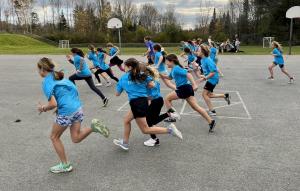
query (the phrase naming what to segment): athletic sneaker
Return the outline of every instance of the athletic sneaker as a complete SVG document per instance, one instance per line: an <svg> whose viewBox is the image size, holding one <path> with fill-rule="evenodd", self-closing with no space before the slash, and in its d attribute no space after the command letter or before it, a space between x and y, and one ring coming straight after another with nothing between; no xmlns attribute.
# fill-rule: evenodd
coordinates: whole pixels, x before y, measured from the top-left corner
<svg viewBox="0 0 300 191"><path fill-rule="evenodd" d="M159 146L160 145L159 140L158 138L154 139L151 138L144 142L144 145L150 147Z"/></svg>
<svg viewBox="0 0 300 191"><path fill-rule="evenodd" d="M109 99L108 98L104 98L103 103L103 107L106 107L108 105Z"/></svg>
<svg viewBox="0 0 300 191"><path fill-rule="evenodd" d="M104 125L103 125L101 121L97 119L93 119L91 125L92 131L98 133L99 133L105 137L108 138L110 133L109 129Z"/></svg>
<svg viewBox="0 0 300 191"><path fill-rule="evenodd" d="M176 119L170 117L166 119L165 118L164 122L169 123L175 123L176 121Z"/></svg>
<svg viewBox="0 0 300 191"><path fill-rule="evenodd" d="M49 171L53 173L62 173L71 172L73 168L71 164L67 164L59 163L58 165L51 167Z"/></svg>
<svg viewBox="0 0 300 191"><path fill-rule="evenodd" d="M213 111L208 111L208 114L211 116L216 116L217 115L215 110L211 110Z"/></svg>
<svg viewBox="0 0 300 191"><path fill-rule="evenodd" d="M175 111L176 112L169 112L170 117L168 117L176 120L177 118L180 122L181 118L180 114Z"/></svg>
<svg viewBox="0 0 300 191"><path fill-rule="evenodd" d="M274 77L268 77L269 80L274 80Z"/></svg>
<svg viewBox="0 0 300 191"><path fill-rule="evenodd" d="M225 100L228 104L229 106L231 102L230 100L231 98L229 93L225 93L224 96L225 94L225 99L224 97Z"/></svg>
<svg viewBox="0 0 300 191"><path fill-rule="evenodd" d="M214 120L213 119L210 125L209 123L209 131L210 133L214 132L214 129L216 125L216 121Z"/></svg>
<svg viewBox="0 0 300 191"><path fill-rule="evenodd" d="M172 122L168 127L169 131L170 129L170 134L182 140L183 138L182 134L176 127Z"/></svg>
<svg viewBox="0 0 300 191"><path fill-rule="evenodd" d="M112 84L111 82L107 82L106 87L110 87Z"/></svg>
<svg viewBox="0 0 300 191"><path fill-rule="evenodd" d="M95 84L96 87L102 86L104 84L100 83Z"/></svg>
<svg viewBox="0 0 300 191"><path fill-rule="evenodd" d="M113 142L114 144L120 147L124 150L128 151L129 149L129 144L124 143L123 140L124 139L114 139Z"/></svg>
<svg viewBox="0 0 300 191"><path fill-rule="evenodd" d="M290 78L289 82L287 83L292 84L294 83L294 77Z"/></svg>

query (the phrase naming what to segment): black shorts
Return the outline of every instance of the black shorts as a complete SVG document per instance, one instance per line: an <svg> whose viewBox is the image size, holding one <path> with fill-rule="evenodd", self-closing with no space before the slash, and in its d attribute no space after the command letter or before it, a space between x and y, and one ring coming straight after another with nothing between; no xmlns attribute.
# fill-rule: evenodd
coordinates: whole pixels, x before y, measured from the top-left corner
<svg viewBox="0 0 300 191"><path fill-rule="evenodd" d="M275 62L272 63L277 66L277 64L280 68L284 68L284 64L279 64Z"/></svg>
<svg viewBox="0 0 300 191"><path fill-rule="evenodd" d="M204 87L205 90L207 90L212 93L214 89L216 86L217 85L214 85L207 81Z"/></svg>
<svg viewBox="0 0 300 191"><path fill-rule="evenodd" d="M192 96L194 96L194 91L191 85L190 84L187 84L183 85L177 88L177 90L175 90L175 91L177 95L180 99L186 99Z"/></svg>
<svg viewBox="0 0 300 191"><path fill-rule="evenodd" d="M132 99L130 102L130 104L131 110L135 119L138 118L142 118L147 116L148 106L148 98L146 97L142 97L140 98Z"/></svg>
<svg viewBox="0 0 300 191"><path fill-rule="evenodd" d="M113 57L110 61L110 64L117 65L121 65L123 63L123 59L122 61L118 56Z"/></svg>

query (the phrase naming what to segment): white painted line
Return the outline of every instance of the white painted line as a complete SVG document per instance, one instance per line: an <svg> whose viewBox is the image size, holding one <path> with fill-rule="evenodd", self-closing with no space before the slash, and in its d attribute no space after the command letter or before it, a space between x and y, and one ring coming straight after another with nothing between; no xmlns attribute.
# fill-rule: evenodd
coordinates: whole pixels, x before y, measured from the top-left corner
<svg viewBox="0 0 300 191"><path fill-rule="evenodd" d="M119 107L117 111L122 111L122 110L125 106L129 104L129 101L126 101L120 108Z"/></svg>
<svg viewBox="0 0 300 191"><path fill-rule="evenodd" d="M232 116L234 117L228 116L214 116L214 118L220 118L227 119L225 118L232 119L239 119L246 120L250 120L253 118L245 117L236 117ZM180 115L184 115L187 116L191 116L202 117L198 114L195 114L184 113Z"/></svg>
<svg viewBox="0 0 300 191"><path fill-rule="evenodd" d="M185 99L184 102L180 112L180 114L183 114L184 111L186 106L187 102Z"/></svg>
<svg viewBox="0 0 300 191"><path fill-rule="evenodd" d="M237 94L242 103L243 106L249 118L249 119L253 119L252 118L243 100L239 92L237 90Z"/></svg>
<svg viewBox="0 0 300 191"><path fill-rule="evenodd" d="M231 103L229 106L228 104L226 105L215 107L213 108L216 109L221 108L234 106L235 105L242 104L242 102L237 102L235 103Z"/></svg>

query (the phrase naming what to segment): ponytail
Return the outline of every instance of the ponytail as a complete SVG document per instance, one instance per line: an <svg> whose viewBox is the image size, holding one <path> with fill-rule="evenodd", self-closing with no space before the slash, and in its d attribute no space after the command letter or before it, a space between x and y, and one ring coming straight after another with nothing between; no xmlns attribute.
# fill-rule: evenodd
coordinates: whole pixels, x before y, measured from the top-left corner
<svg viewBox="0 0 300 191"><path fill-rule="evenodd" d="M134 58L131 58L127 59L124 63L127 67L131 67L130 76L131 81L136 82L142 82L146 80L147 76L145 73L141 73L141 70L139 61Z"/></svg>
<svg viewBox="0 0 300 191"><path fill-rule="evenodd" d="M38 62L37 65L37 66L40 70L44 70L45 71L50 72L52 73L55 80L62 80L64 78L64 74L62 70L58 71L56 71L54 70L55 66L54 62L50 59L46 57L41 58Z"/></svg>

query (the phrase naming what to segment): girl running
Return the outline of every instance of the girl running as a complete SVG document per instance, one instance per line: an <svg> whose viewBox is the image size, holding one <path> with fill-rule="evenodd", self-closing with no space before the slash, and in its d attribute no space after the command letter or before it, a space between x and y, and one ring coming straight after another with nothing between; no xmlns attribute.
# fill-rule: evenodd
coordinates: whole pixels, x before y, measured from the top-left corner
<svg viewBox="0 0 300 191"><path fill-rule="evenodd" d="M155 44L153 48L154 50L155 55L154 60L154 66L158 71L160 75L168 74L168 72L165 63L165 54L166 53L162 52L162 48L159 44ZM176 90L176 87L170 80L162 78L162 79L166 86L173 90Z"/></svg>
<svg viewBox="0 0 300 191"><path fill-rule="evenodd" d="M101 91L97 88L96 87L93 81L92 75L90 70L87 64L84 59L84 54L81 49L76 48L72 48L71 51L72 55L74 60L72 60L70 55L67 55L67 58L70 63L74 65L76 69L76 73L69 77L69 80L73 82L75 85L75 80L85 80L91 89L100 96L103 102L103 106L106 107L108 103L109 99L103 95Z"/></svg>
<svg viewBox="0 0 300 191"><path fill-rule="evenodd" d="M187 56L188 65L188 69L194 72L197 78L200 78L201 76L201 74L199 68L199 64L195 61L197 61L197 57L193 54L189 48L185 48L184 51L184 52Z"/></svg>
<svg viewBox="0 0 300 191"><path fill-rule="evenodd" d="M219 76L217 68L215 64L209 56L210 52L208 46L202 45L201 46L201 53L200 53L202 57L201 61L203 69L204 75L202 76L202 80L207 81L205 85L203 90L202 95L209 109L208 114L211 116L216 116L216 112L212 105L210 98L224 98L226 102L230 105L230 97L229 93L221 94L214 94L213 91L219 81Z"/></svg>
<svg viewBox="0 0 300 191"><path fill-rule="evenodd" d="M214 42L212 42L212 46L210 46L210 57L217 67L218 60L217 55L218 51L216 47L215 49ZM217 68L218 72L221 77L222 77L224 76L220 69L219 68L218 66Z"/></svg>
<svg viewBox="0 0 300 191"><path fill-rule="evenodd" d="M139 63L136 59L132 58L125 61L126 74L123 75L117 85L116 90L116 96L120 96L124 89L128 95L129 100L131 109L126 115L124 119L124 134L123 139L114 139L114 144L121 147L122 149L127 150L129 149L129 138L131 130L131 121L135 119L136 122L141 131L145 134L170 134L179 138L182 139L182 135L180 131L176 127L174 124L170 124L167 128L159 127L149 127L146 119L148 108L148 99L147 88L153 88L155 85L151 78L145 74L141 73Z"/></svg>
<svg viewBox="0 0 300 191"><path fill-rule="evenodd" d="M211 119L210 117L204 109L197 104L197 100L194 96L194 91L197 90L197 86L191 74L187 72L180 63L176 55L175 54L171 54L166 57L166 63L168 67L172 69L172 70L169 76L165 75L164 78L170 79L174 79L177 89L174 91L168 94L165 99L165 104L168 109L169 109L168 112L173 113L180 120L180 116L172 106L172 101L174 100L181 99L185 99L189 105L203 117L205 118L205 119L209 124L209 132L213 132L214 129L216 124L215 120Z"/></svg>
<svg viewBox="0 0 300 191"><path fill-rule="evenodd" d="M97 51L97 58L99 62L99 67L95 74L101 74L106 73L109 77L117 82L119 81L118 78L114 76L110 67L105 63L106 53L102 48L98 48ZM106 78L107 84L106 86L111 86L111 82L107 79Z"/></svg>
<svg viewBox="0 0 300 191"><path fill-rule="evenodd" d="M91 62L92 60L93 65L94 66L90 68L91 70L95 69L98 70L100 66L100 64L97 58L97 56L95 48L93 45L89 45L88 47L89 51L87 57ZM107 84L107 86L110 84L105 75L102 74L104 73L97 73L97 70L94 74L98 82L98 83L94 85L97 86L102 86L101 80L100 79L99 74L106 80Z"/></svg>
<svg viewBox="0 0 300 191"><path fill-rule="evenodd" d="M284 60L282 54L282 46L278 42L274 41L272 43L273 52L272 50L272 55L274 56L274 60L273 62L268 68L271 76L267 79L274 80L273 68L277 66L278 65L283 73L287 76L289 77L289 82L290 84L294 82L294 77L293 77L289 74L284 66Z"/></svg>
<svg viewBox="0 0 300 191"><path fill-rule="evenodd" d="M147 49L147 50L144 54L144 56L147 56L149 66L150 64L151 66L154 62L154 52L153 48L154 44L153 41L152 41L150 36L146 36L144 39L145 45Z"/></svg>
<svg viewBox="0 0 300 191"><path fill-rule="evenodd" d="M168 112L163 114L160 114L162 108L164 104L164 101L161 95L160 91L159 74L157 70L152 67L147 66L144 64L140 64L141 70L141 72L152 78L154 83L154 87L152 88L148 88L148 98L150 102L147 113L146 118L147 123L149 127L152 127L162 121L170 117L174 118L173 114ZM160 144L159 140L155 134L151 134L150 137L152 137L148 140L144 142L144 145L150 147L157 146Z"/></svg>
<svg viewBox="0 0 300 191"><path fill-rule="evenodd" d="M40 113L49 111L57 108L57 115L54 123L52 127L51 136L51 140L55 150L61 162L57 165L50 168L50 172L55 173L59 173L68 172L72 171L73 167L68 161L65 153L64 146L60 139L61 136L66 129L70 126L70 130L71 138L73 143L78 143L85 139L89 135L93 132L99 133L106 137L110 136L109 135L109 131L100 121L96 119L92 120L91 127L83 128L81 130L81 124L83 120L83 112L81 108L81 104L76 86L73 83L66 79L64 79L64 74L61 72L54 71L54 63L50 59L46 58L41 58L37 64L39 74L43 78L42 88L45 95L49 103L43 105L39 102L38 110Z"/></svg>
<svg viewBox="0 0 300 191"><path fill-rule="evenodd" d="M121 60L118 56L118 55L120 51L118 47L113 45L112 43L108 43L107 46L107 47L109 50L109 56L111 57L109 66L111 67L117 65L120 70L124 72L125 72L125 71L122 65L123 61L124 60Z"/></svg>

